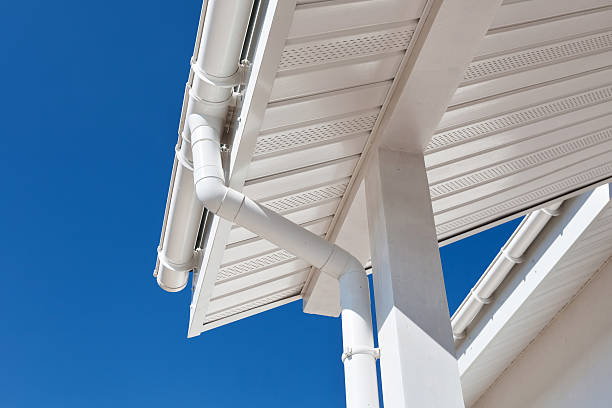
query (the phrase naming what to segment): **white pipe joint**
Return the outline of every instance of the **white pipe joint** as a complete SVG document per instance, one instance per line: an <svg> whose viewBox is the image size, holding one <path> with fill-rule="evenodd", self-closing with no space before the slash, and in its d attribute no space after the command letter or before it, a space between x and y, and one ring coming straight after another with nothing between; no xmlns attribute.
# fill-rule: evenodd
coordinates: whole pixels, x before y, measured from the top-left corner
<svg viewBox="0 0 612 408"><path fill-rule="evenodd" d="M353 256L345 250L335 245L334 244L332 252L326 262L320 268L321 271L337 279L338 279L344 274L350 272L357 272L365 274L365 270L359 261Z"/></svg>
<svg viewBox="0 0 612 408"><path fill-rule="evenodd" d="M193 169L193 173L196 195L206 208L215 213L221 208L227 189L224 185L224 175L221 163L220 150L220 145L218 131L211 126L199 115L190 115L188 125L191 130L191 145L194 165Z"/></svg>
<svg viewBox="0 0 612 408"><path fill-rule="evenodd" d="M225 186L225 180L220 153L220 130L209 124L207 120L199 115L193 114L188 119L188 126L191 132L191 143L194 160L194 182L196 195L208 210L227 220L234 221L245 199L243 194Z"/></svg>

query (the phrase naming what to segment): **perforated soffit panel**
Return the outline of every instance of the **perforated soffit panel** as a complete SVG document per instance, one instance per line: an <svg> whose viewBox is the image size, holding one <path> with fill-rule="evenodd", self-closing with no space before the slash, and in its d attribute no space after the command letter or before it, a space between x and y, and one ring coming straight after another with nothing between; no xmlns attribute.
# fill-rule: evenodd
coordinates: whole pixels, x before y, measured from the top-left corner
<svg viewBox="0 0 612 408"><path fill-rule="evenodd" d="M532 0L523 2L506 2L500 9L496 19L481 44L479 52L464 74L464 78L426 151L426 159L438 234L442 240L474 227L536 205L588 185L600 183L612 174L612 69L612 1L591 0L575 2L547 0Z"/></svg>
<svg viewBox="0 0 612 408"><path fill-rule="evenodd" d="M425 152L438 239L447 240L582 188L604 182L612 173L612 0L585 0L580 2L552 0L535 0L504 3L465 75ZM326 234L361 154L389 94L391 84L412 41L425 3L407 7L400 0L352 2L320 2L298 6L279 65L269 104L265 112L244 189L248 195L322 236ZM202 329L208 329L300 297L310 273L310 266L238 226L231 231ZM333 18L350 12L351 19Z"/></svg>
<svg viewBox="0 0 612 408"><path fill-rule="evenodd" d="M410 45L426 2L417 1L408 6L401 0L372 0L355 2L298 2L286 43L280 58L269 102L260 127L243 191L249 196L317 234L325 236L365 144L375 125L401 63ZM203 331L247 315L299 298L311 271L310 265L242 228L235 226L231 229L206 313Z"/></svg>

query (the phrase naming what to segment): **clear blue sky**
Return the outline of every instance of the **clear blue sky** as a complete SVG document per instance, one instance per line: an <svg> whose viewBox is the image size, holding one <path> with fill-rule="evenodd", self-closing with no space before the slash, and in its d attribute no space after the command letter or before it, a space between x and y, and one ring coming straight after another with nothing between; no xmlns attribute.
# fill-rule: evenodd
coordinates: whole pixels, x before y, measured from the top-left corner
<svg viewBox="0 0 612 408"><path fill-rule="evenodd" d="M200 1L34 1L0 1L0 109L2 196L0 201L2 280L0 299L0 407L165 407L174 406L245 407L336 407L344 405L343 375L341 362L340 320L302 314L299 302L209 332L189 341L186 336L189 290L170 295L159 289L152 275L170 174L180 109L200 8ZM516 225L517 221L442 249L450 309L452 313Z"/></svg>

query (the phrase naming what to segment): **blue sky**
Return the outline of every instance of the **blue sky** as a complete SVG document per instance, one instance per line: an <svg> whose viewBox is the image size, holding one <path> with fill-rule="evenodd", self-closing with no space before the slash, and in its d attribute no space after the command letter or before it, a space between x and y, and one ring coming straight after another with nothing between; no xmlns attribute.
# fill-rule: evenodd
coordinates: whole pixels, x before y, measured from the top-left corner
<svg viewBox="0 0 612 408"><path fill-rule="evenodd" d="M174 295L160 291L152 275L173 157L177 126L201 2L148 1L57 1L0 2L0 57L2 159L0 163L4 193L1 200L2 284L0 298L1 338L0 407L128 407L136 406L163 407L196 404L200 406L337 407L344 403L339 320L302 314L299 302L209 332L189 341L186 336L189 290ZM515 221L441 249L450 308L452 313L519 221Z"/></svg>

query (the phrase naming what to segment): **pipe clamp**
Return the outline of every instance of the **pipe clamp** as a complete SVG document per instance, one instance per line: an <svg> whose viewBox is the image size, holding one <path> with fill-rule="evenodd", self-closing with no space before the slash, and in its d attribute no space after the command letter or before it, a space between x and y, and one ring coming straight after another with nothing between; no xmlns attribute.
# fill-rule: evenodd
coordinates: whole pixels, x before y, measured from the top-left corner
<svg viewBox="0 0 612 408"><path fill-rule="evenodd" d="M460 340L466 338L466 332L465 330L459 333L457 333L453 332L453 336L454 340Z"/></svg>
<svg viewBox="0 0 612 408"><path fill-rule="evenodd" d="M558 209L552 210L548 208L543 208L540 210L546 214L552 217L554 217L560 215L561 212Z"/></svg>
<svg viewBox="0 0 612 408"><path fill-rule="evenodd" d="M182 148L181 148L177 145L175 148L176 157L179 163L187 169L193 172L194 171L193 162L186 157L185 156Z"/></svg>
<svg viewBox="0 0 612 408"><path fill-rule="evenodd" d="M341 357L343 364L347 358L351 358L353 355L360 354L367 354L372 356L376 360L380 358L380 349L371 347L363 346L357 346L353 347L345 347L344 351Z"/></svg>
<svg viewBox="0 0 612 408"><path fill-rule="evenodd" d="M508 253L509 252L505 249L501 251L502 256L503 256L509 261L515 264L518 264L523 262L523 259L519 257L514 257Z"/></svg>
<svg viewBox="0 0 612 408"><path fill-rule="evenodd" d="M201 80L213 86L223 88L233 88L241 85L245 85L248 72L251 64L246 60L242 61L239 65L238 68L234 74L228 77L218 77L205 72L192 58L190 62L191 68L196 76Z"/></svg>
<svg viewBox="0 0 612 408"><path fill-rule="evenodd" d="M171 270L175 272L183 272L187 273L191 271L194 267L194 262L193 258L189 261L185 263L180 264L172 261L168 259L160 247L158 247L158 259L160 264L166 268Z"/></svg>
<svg viewBox="0 0 612 408"><path fill-rule="evenodd" d="M492 300L489 296L489 298L484 298L480 296L472 289L473 290L470 290L471 295L473 296L475 300L483 305L491 304Z"/></svg>

